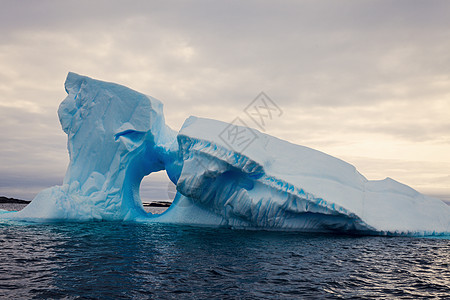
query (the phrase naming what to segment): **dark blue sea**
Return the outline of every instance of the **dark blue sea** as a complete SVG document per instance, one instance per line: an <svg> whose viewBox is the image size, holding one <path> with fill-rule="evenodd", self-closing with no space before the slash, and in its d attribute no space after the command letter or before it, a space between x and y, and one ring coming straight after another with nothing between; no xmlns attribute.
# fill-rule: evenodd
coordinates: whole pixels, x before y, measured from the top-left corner
<svg viewBox="0 0 450 300"><path fill-rule="evenodd" d="M425 238L357 236L249 231L111 222L94 222L90 223L18 224L0 224L0 299L247 299L440 299L450 299L450 240Z"/></svg>

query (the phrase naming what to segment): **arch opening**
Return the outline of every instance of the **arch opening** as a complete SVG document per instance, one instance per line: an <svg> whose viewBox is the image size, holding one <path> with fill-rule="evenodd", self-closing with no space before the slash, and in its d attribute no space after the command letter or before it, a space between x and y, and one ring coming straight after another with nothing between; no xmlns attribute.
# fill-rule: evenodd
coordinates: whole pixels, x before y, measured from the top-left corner
<svg viewBox="0 0 450 300"><path fill-rule="evenodd" d="M169 208L173 201L175 197L176 193L176 187L168 177L166 172L167 171L164 170L160 171L151 173L143 178L140 184L139 191L139 195L143 206L145 211L154 214L160 214L164 212Z"/></svg>

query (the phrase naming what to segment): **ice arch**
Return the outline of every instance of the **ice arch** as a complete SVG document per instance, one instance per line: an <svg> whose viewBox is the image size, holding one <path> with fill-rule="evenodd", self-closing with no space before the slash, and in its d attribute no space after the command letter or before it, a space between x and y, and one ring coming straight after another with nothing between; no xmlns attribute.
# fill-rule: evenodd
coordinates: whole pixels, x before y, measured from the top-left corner
<svg viewBox="0 0 450 300"><path fill-rule="evenodd" d="M68 136L68 149L70 161L62 186L58 186L47 189L38 194L31 204L18 213L18 217L38 219L111 220L127 220L146 215L139 197L139 186L143 177L151 173L165 169L171 181L176 184L180 171L177 155L178 146L176 139L177 133L168 127L165 123L162 103L158 100L117 84L99 81L69 72L65 84L68 95L59 107L58 113L62 128Z"/></svg>
<svg viewBox="0 0 450 300"><path fill-rule="evenodd" d="M69 72L65 85L68 96L61 104L58 112L63 130L67 133L70 162L63 184L40 192L28 207L19 212L2 214L2 218L25 220L121 220L277 230L362 232L381 234L450 234L450 207L439 200L421 194L411 188L391 179L368 181L354 166L319 151L286 142L252 129L254 140L243 149L233 147L221 137L233 124L193 117L188 118L178 134L165 125L161 101L119 85L95 80ZM144 175L165 169L172 182L177 183L177 194L171 207L163 215L147 215L143 209L139 196L139 187ZM241 133L250 128L231 127Z"/></svg>

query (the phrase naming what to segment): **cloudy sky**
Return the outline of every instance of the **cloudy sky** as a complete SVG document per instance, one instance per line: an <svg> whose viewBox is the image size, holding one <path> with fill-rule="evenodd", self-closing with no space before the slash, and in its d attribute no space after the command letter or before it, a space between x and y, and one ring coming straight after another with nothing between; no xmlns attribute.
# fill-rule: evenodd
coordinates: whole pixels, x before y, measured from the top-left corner
<svg viewBox="0 0 450 300"><path fill-rule="evenodd" d="M165 104L166 123L177 131L189 114L231 122L238 116L250 126L257 126L243 113L246 106L263 90L284 112L266 124L265 132L289 141L317 149L352 163L369 179L393 178L422 192L450 200L450 1L133 1L0 1L0 195L31 200L37 192L46 187L61 183L68 163L65 134L61 130L56 112L59 104L65 97L64 80L69 71L103 80L117 82L159 99ZM164 177L151 175L146 181L147 190L152 184L148 180L160 181Z"/></svg>

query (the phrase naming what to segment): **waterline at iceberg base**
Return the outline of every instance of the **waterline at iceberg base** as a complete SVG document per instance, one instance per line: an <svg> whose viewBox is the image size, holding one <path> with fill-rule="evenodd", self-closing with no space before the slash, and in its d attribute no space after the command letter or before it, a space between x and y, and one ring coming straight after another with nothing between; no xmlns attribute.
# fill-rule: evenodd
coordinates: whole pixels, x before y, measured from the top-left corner
<svg viewBox="0 0 450 300"><path fill-rule="evenodd" d="M53 221L133 221L253 229L400 235L450 235L450 207L440 200L426 196L390 178L379 181L369 181L351 165L341 160L315 150L287 142L252 129L254 140L243 149L239 150L225 142L220 136L231 124L214 120L194 117L188 118L178 133L165 124L162 102L117 84L99 81L69 72L65 84L68 95L59 108L58 113L62 128L68 136L68 149L70 161L62 186L51 187L40 192L26 208L17 212L2 212L1 219L45 222ZM144 211L139 195L140 182L146 175L165 169L170 179L177 187L177 194L171 207L162 215L153 215Z"/></svg>

